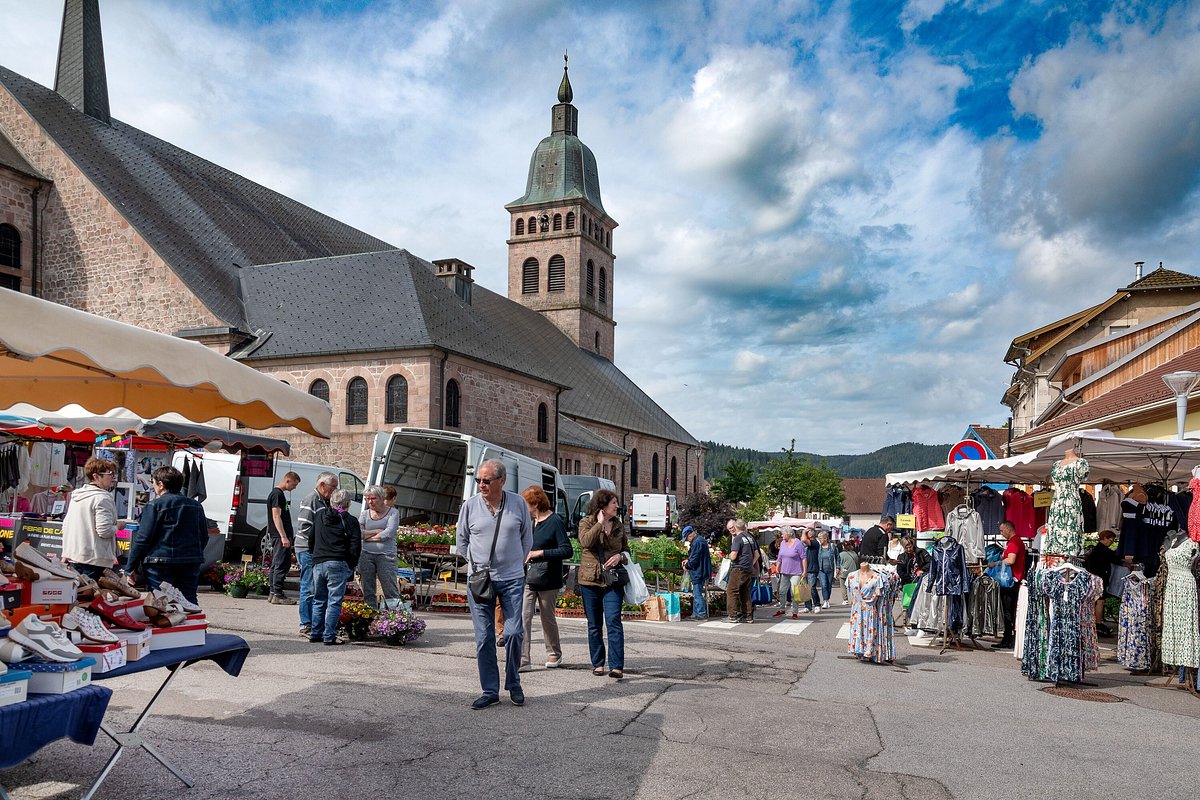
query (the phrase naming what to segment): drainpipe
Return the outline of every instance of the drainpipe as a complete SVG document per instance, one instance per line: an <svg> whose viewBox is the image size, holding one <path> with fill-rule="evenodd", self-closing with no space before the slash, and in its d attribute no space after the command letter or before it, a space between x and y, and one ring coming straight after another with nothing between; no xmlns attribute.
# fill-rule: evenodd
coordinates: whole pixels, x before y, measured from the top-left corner
<svg viewBox="0 0 1200 800"><path fill-rule="evenodd" d="M449 355L448 351L443 351L443 355L440 363L439 378L439 396L440 416L439 429L445 430L446 407L445 388L445 367Z"/></svg>
<svg viewBox="0 0 1200 800"><path fill-rule="evenodd" d="M622 508L626 508L625 501L625 492L627 476L627 466L629 459L628 455L623 458L621 466L621 502ZM628 453L627 442L629 431L623 434L622 445L622 449Z"/></svg>
<svg viewBox="0 0 1200 800"><path fill-rule="evenodd" d="M563 389L560 387L556 390L555 401L555 406L554 423L555 431L553 443L553 463L557 469L559 465L559 431L558 427L559 405L559 399Z"/></svg>
<svg viewBox="0 0 1200 800"><path fill-rule="evenodd" d="M40 182L30 192L32 202L31 225L32 232L31 237L31 296L39 296L38 286L39 276L39 260L40 250L39 246L38 199L41 188Z"/></svg>

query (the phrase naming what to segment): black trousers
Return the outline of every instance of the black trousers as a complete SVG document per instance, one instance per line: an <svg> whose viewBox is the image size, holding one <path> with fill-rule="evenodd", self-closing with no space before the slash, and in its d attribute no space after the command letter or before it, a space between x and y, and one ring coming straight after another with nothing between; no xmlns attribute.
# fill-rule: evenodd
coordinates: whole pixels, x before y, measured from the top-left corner
<svg viewBox="0 0 1200 800"><path fill-rule="evenodd" d="M282 595L284 591L284 583L290 568L294 547L282 547L281 539L272 533L271 540L272 546L271 563L269 579L269 589L271 595Z"/></svg>
<svg viewBox="0 0 1200 800"><path fill-rule="evenodd" d="M1015 632L1016 611L1018 600L1019 582L1008 588L999 587L1004 626L1003 642L1014 642Z"/></svg>

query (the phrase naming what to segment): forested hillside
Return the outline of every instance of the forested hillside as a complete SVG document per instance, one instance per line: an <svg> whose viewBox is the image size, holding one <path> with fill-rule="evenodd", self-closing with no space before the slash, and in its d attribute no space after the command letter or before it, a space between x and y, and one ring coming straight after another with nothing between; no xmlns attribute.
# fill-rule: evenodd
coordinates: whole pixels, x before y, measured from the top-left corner
<svg viewBox="0 0 1200 800"><path fill-rule="evenodd" d="M844 478L882 478L888 473L920 469L944 463L951 444L928 445L907 442L888 446L867 454L825 456L797 451L797 457L813 459L817 463L824 461ZM711 482L724 476L724 466L733 460L747 461L757 467L762 466L783 452L767 452L735 447L707 441L702 443L708 450L705 456L705 479Z"/></svg>

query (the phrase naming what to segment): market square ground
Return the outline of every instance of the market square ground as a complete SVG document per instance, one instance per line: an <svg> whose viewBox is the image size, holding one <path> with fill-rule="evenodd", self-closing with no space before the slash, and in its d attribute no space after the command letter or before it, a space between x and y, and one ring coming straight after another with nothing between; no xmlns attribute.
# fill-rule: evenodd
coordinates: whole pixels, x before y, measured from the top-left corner
<svg viewBox="0 0 1200 800"><path fill-rule="evenodd" d="M837 606L812 619L799 634L786 635L766 622L729 631L692 624L627 623L627 680L596 679L585 666L586 640L583 620L562 619L565 660L579 668L525 674L526 707L503 705L475 713L467 707L478 691L470 624L466 616L428 615L429 629L418 644L400 649L369 646L315 647L295 636L295 608L210 594L200 596L215 627L243 634L254 650L240 678L232 679L209 663L187 669L143 730L198 783L188 791L143 753L123 758L99 795L123 800L292 797L563 798L1032 798L1067 792L1080 797L1165 798L1193 796L1200 701L1179 691L1148 688L1110 663L1091 678L1127 702L1102 704L1048 696L1021 675L1010 653L938 653L897 640L898 669L839 659L846 646L836 635L849 613ZM91 749L60 741L17 768L0 773L14 800L77 797L113 749L106 741ZM162 676L138 675L108 683L115 690L109 718L129 723ZM540 657L540 636L535 634L533 654Z"/></svg>

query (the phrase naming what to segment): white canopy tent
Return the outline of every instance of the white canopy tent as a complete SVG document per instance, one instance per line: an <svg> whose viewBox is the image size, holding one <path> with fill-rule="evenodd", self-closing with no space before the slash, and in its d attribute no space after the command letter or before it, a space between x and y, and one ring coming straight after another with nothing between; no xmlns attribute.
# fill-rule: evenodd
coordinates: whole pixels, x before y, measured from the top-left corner
<svg viewBox="0 0 1200 800"><path fill-rule="evenodd" d="M1092 429L1067 432L1053 438L1047 446L1037 451L1002 459L964 460L954 464L907 472L889 474L886 478L887 485L915 485L923 482L956 481L992 483L1050 484L1050 469L1071 447L1090 464L1088 481L1140 482L1159 481L1166 483L1183 482L1190 479L1190 470L1200 462L1200 442L1192 441L1133 439L1119 438L1109 431Z"/></svg>

